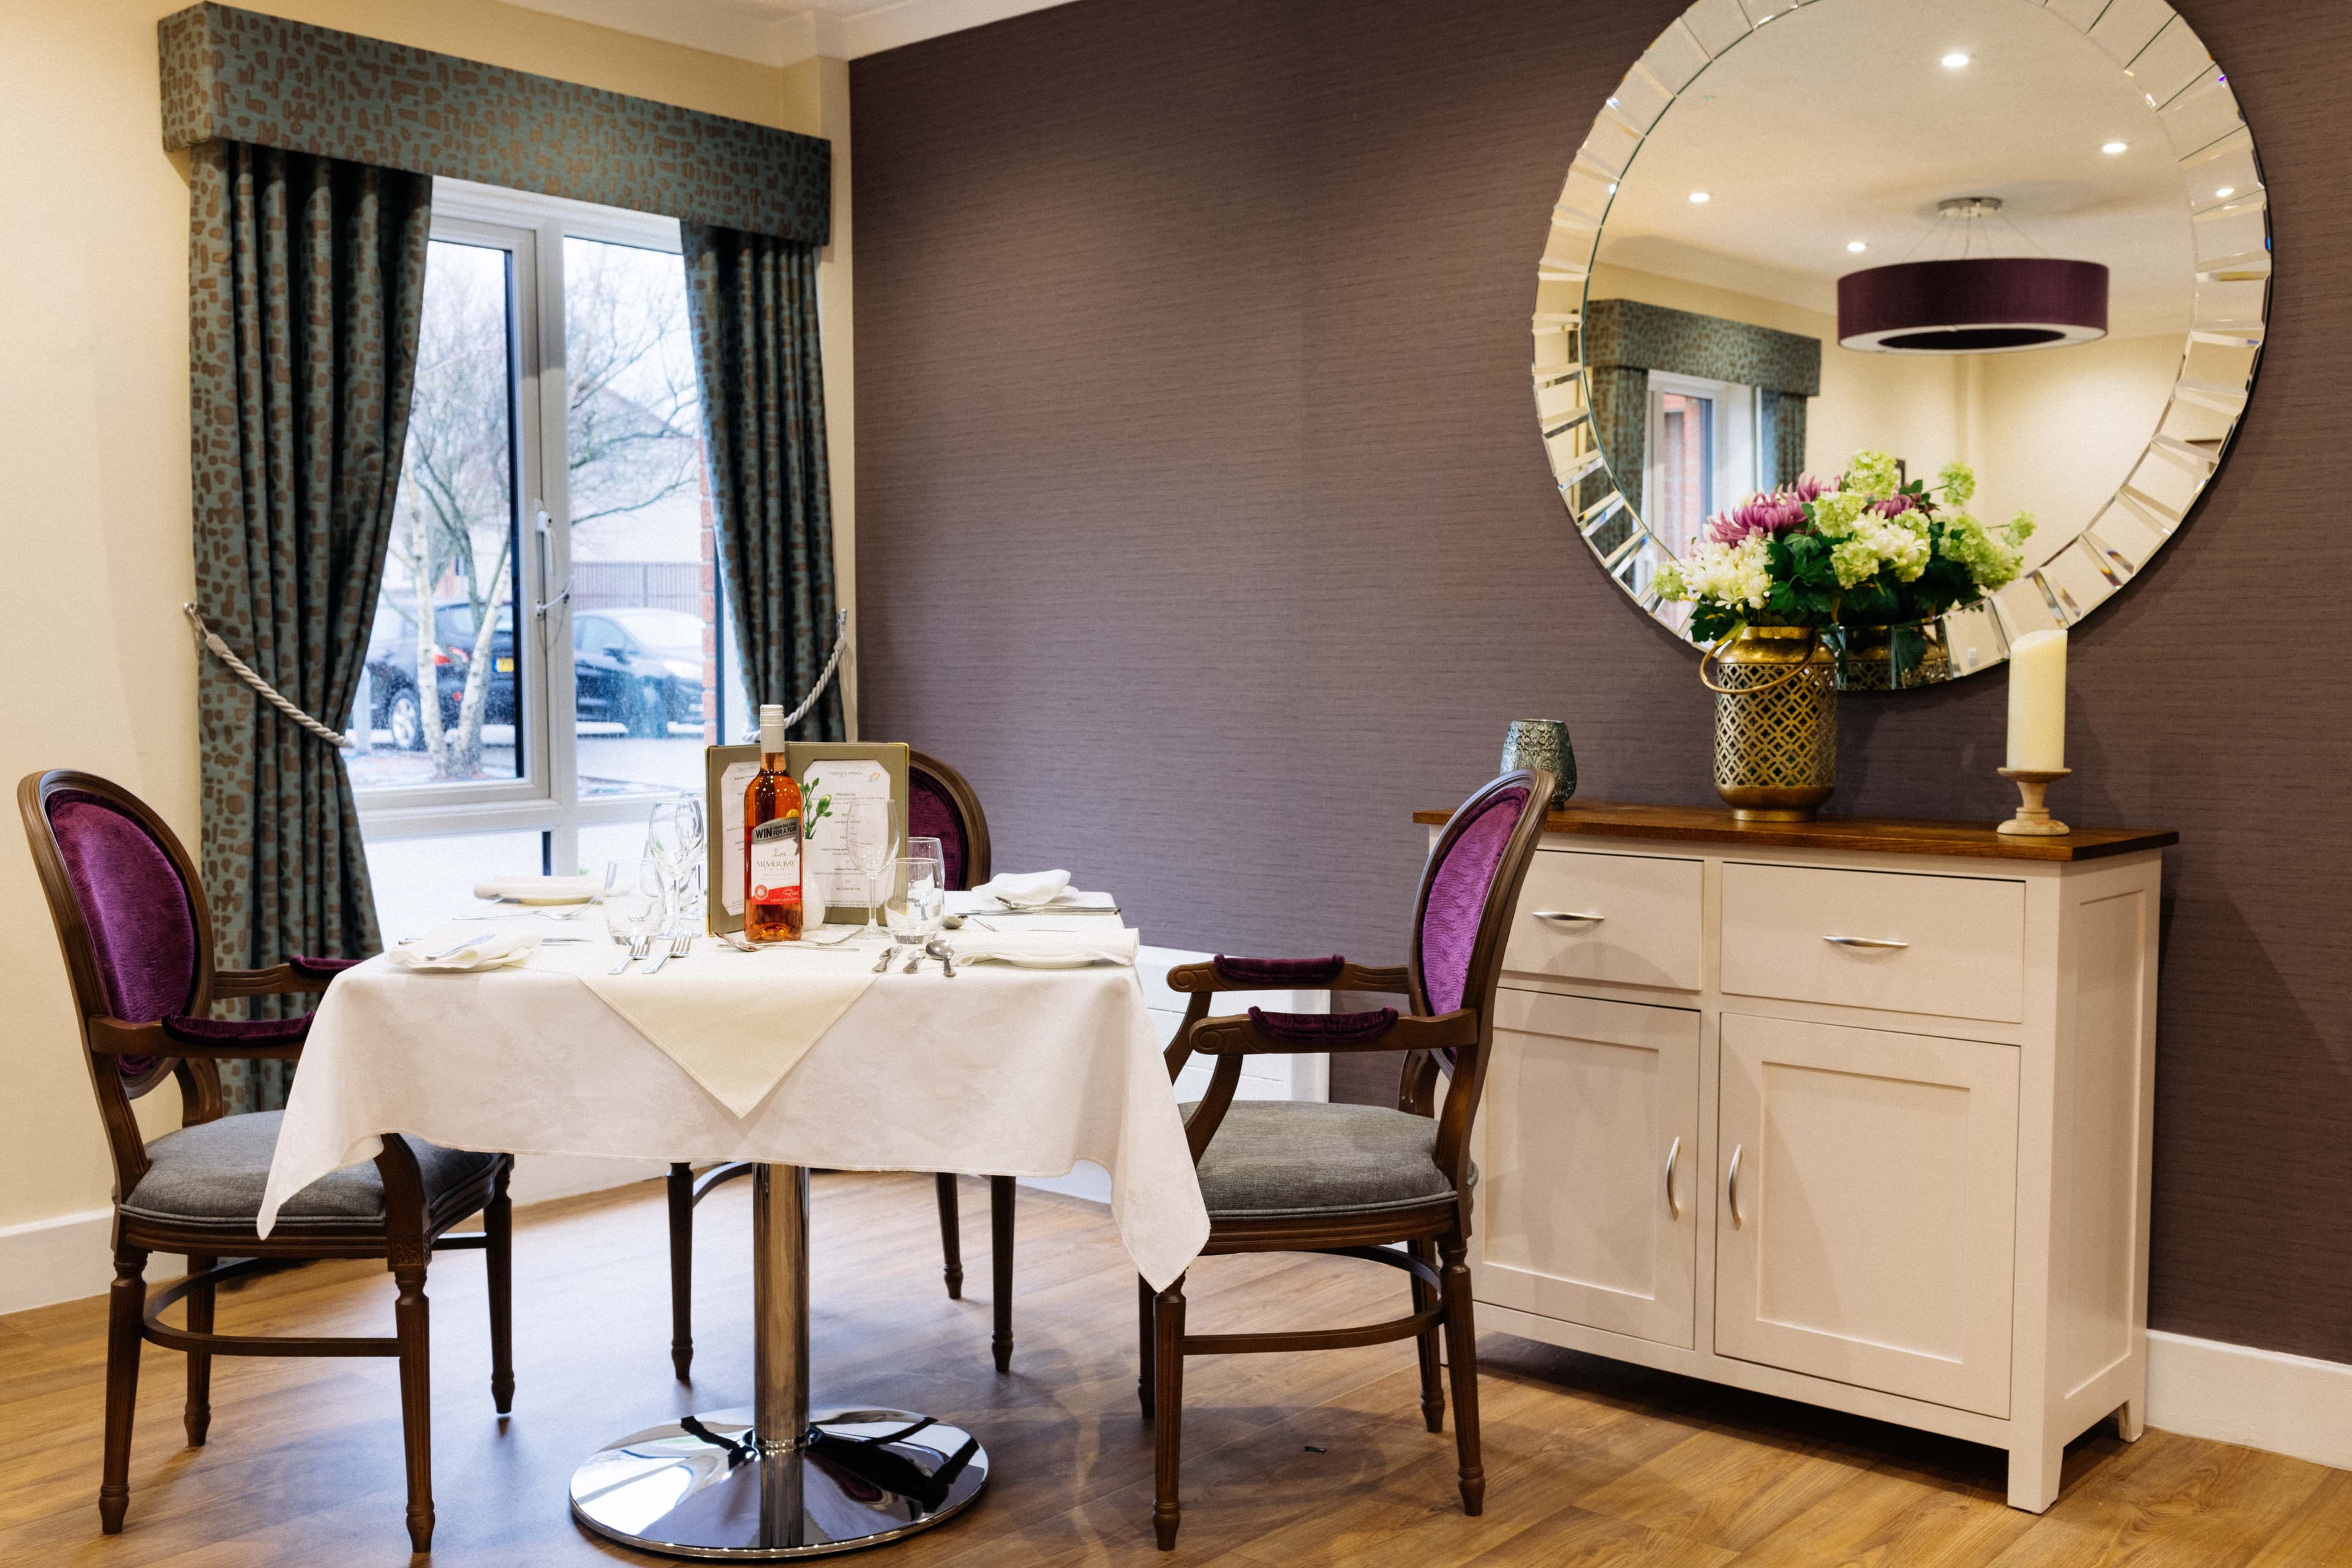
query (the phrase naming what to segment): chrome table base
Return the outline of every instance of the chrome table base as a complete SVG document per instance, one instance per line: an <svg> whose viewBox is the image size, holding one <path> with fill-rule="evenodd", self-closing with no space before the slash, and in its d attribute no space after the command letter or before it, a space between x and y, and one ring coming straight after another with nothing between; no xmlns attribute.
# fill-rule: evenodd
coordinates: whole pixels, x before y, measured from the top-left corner
<svg viewBox="0 0 2352 1568"><path fill-rule="evenodd" d="M796 1447L771 1448L753 1436L751 1410L738 1409L658 1426L605 1447L575 1471L572 1483L572 1510L583 1524L615 1542L647 1551L692 1558L772 1561L849 1551L920 1531L954 1515L974 1500L986 1480L988 1459L979 1442L962 1430L897 1410L821 1411L814 1418L809 1440Z"/></svg>
<svg viewBox="0 0 2352 1568"><path fill-rule="evenodd" d="M630 1547L691 1558L771 1561L833 1553L897 1539L937 1525L969 1505L987 1480L988 1458L977 1439L962 1430L898 1410L847 1408L811 1414L808 1406L807 1173L802 1167L761 1165L754 1172L754 1405L653 1426L606 1447L573 1472L572 1510L583 1526Z"/></svg>

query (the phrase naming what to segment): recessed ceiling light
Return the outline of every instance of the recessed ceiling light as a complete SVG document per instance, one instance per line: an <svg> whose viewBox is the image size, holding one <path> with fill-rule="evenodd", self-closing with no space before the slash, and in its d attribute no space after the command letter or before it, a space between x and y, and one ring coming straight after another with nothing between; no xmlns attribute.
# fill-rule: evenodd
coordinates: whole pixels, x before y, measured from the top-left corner
<svg viewBox="0 0 2352 1568"><path fill-rule="evenodd" d="M2224 186L2217 189L2214 194L2217 198L2227 198L2234 194L2234 186Z"/></svg>
<svg viewBox="0 0 2352 1568"><path fill-rule="evenodd" d="M1704 191L1695 191L1689 194L1689 201L1694 204L1705 204L1711 200L1710 193Z"/></svg>
<svg viewBox="0 0 2352 1568"><path fill-rule="evenodd" d="M1867 249L1865 242L1859 240L1853 240L1847 243L1846 249L1852 253L1861 253Z"/></svg>
<svg viewBox="0 0 2352 1568"><path fill-rule="evenodd" d="M1620 106L1620 100L1616 97L1611 97L1606 101L1608 107L1615 108Z"/></svg>
<svg viewBox="0 0 2352 1568"><path fill-rule="evenodd" d="M1946 68L1956 69L1963 68L1970 63L1970 58L1966 52L1953 51L1943 56L1940 62Z"/></svg>
<svg viewBox="0 0 2352 1568"><path fill-rule="evenodd" d="M2103 153L2113 155L2123 153L2127 150L2127 143L2121 141L2111 141L2102 144L2101 150Z"/></svg>

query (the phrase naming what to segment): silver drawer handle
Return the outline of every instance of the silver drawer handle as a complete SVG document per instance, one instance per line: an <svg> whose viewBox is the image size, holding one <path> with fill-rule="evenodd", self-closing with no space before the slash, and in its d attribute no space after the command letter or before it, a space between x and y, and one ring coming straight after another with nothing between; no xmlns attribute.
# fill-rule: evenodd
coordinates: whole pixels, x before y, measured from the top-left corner
<svg viewBox="0 0 2352 1568"><path fill-rule="evenodd" d="M1729 1163L1727 1185L1727 1193L1729 1213L1735 1229L1742 1225L1742 1219L1737 1201L1737 1185L1742 1156L1744 1152L1744 1145L1736 1145L1734 1153Z"/></svg>
<svg viewBox="0 0 2352 1568"><path fill-rule="evenodd" d="M1605 916L1596 913L1548 910L1536 910L1531 912L1534 918L1544 921L1569 922L1598 923L1605 920Z"/></svg>
<svg viewBox="0 0 2352 1568"><path fill-rule="evenodd" d="M1880 950L1906 950L1910 943L1900 941L1867 938L1825 933L1823 940L1832 943L1851 948Z"/></svg>
<svg viewBox="0 0 2352 1568"><path fill-rule="evenodd" d="M1675 1195L1674 1178L1681 1141L1678 1134L1673 1141L1664 1169L1664 1189L1670 1219L1678 1219L1679 1213Z"/></svg>

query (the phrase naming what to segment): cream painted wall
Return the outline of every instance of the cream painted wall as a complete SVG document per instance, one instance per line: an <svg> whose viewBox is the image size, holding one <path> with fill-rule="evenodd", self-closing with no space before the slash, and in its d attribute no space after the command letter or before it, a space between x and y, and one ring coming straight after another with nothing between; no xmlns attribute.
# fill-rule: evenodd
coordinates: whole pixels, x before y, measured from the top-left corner
<svg viewBox="0 0 2352 1568"><path fill-rule="evenodd" d="M179 7L166 0L6 0L0 4L0 137L20 151L0 174L8 244L0 247L0 453L9 593L0 637L12 679L0 738L0 782L58 765L94 770L139 791L193 844L197 830L194 650L178 609L192 591L187 429L187 197L184 165L160 149L155 21ZM10 999L5 1096L0 1096L0 1310L100 1289L106 1276L102 1228L82 1237L110 1201L110 1172L81 1059L64 971L20 832L0 830L0 993ZM281 15L803 132L836 134L845 175L846 68L835 60L771 68L487 0L267 0ZM835 190L835 243L820 269L824 303L836 475L849 476L848 194L845 177ZM63 1275L28 1280L9 1248L54 1239ZM168 1089L142 1102L150 1134L176 1123L177 1096ZM853 521L846 485L835 506L843 552L849 557Z"/></svg>
<svg viewBox="0 0 2352 1568"><path fill-rule="evenodd" d="M1605 264L1593 269L1593 297L1627 299L1736 320L1817 338L1824 343L1821 395L1808 406L1807 470L1838 472L1855 450L1873 447L1905 458L1914 477L1930 476L1948 460L1966 460L1977 468L1980 489L1970 510L1988 521L2004 521L2019 509L2033 511L2043 526L2028 556L2036 563L2091 521L2126 476L2156 428L2179 371L2183 341L2179 336L2109 339L2059 351L1936 358L1854 353L1836 348L1834 318L1778 300Z"/></svg>

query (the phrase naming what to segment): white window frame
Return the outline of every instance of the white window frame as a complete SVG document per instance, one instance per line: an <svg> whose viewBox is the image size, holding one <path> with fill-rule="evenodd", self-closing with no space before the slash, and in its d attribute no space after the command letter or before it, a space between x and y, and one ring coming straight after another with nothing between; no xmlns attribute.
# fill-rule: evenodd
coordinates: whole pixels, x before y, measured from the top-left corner
<svg viewBox="0 0 2352 1568"><path fill-rule="evenodd" d="M568 385L565 362L564 240L571 237L682 255L677 220L446 178L435 179L432 237L504 248L512 256L517 359L512 416L517 443L516 494L521 517L520 595L514 608L519 741L525 742L523 777L501 780L463 781L354 792L362 829L372 839L505 831L548 834L546 861L561 868L578 865L578 830L583 826L641 820L648 806L641 795L591 801L579 799L576 724L556 724L554 714L574 712L568 472Z"/></svg>
<svg viewBox="0 0 2352 1568"><path fill-rule="evenodd" d="M1726 510L1759 489L1757 431L1759 424L1758 390L1745 384L1654 370L1649 373L1645 428L1644 496L1662 495L1664 477L1660 460L1663 448L1662 394L1707 399L1713 405L1711 493L1706 511L1710 514Z"/></svg>

